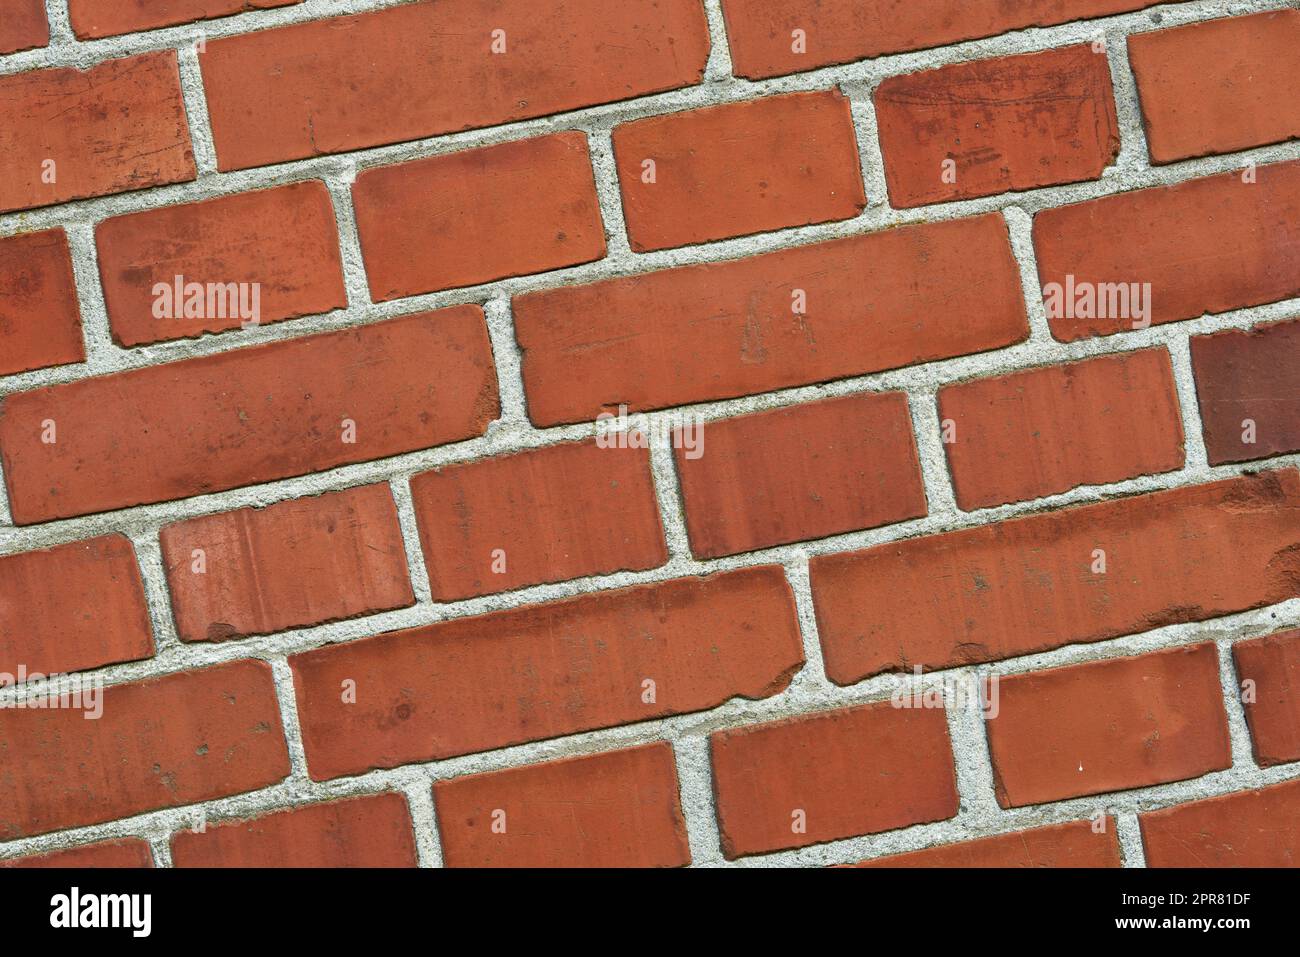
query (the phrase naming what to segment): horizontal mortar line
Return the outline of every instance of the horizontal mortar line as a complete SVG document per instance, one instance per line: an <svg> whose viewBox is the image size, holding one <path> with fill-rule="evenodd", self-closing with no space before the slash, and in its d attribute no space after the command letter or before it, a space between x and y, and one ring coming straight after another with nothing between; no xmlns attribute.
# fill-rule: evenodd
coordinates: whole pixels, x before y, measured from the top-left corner
<svg viewBox="0 0 1300 957"><path fill-rule="evenodd" d="M431 786L434 781L511 768L566 757L591 755L666 739L676 739L766 721L809 716L839 708L885 701L900 682L906 687L926 687L908 675L884 675L870 680L833 698L820 694L811 701L791 701L786 694L756 701L735 699L707 712L672 716L454 757L404 765L321 782L290 778L264 789L179 807L147 812L119 820L0 843L0 858L43 852L76 843L156 833L161 827L176 831L194 820L196 809L207 809L209 823L292 809L305 797L315 801L379 793L414 786ZM993 816L966 813L953 820L831 842L795 851L744 858L754 864L790 862L815 863L806 858L829 852L855 853L864 842L874 846L888 838L904 840L913 832L947 826L961 829L957 838L987 835L969 833L968 827L1012 830L1087 816L1102 802L1107 809L1123 807L1146 811L1205 796L1205 781L1215 793L1230 793L1300 777L1300 764L1267 768L1239 767L1194 779L1013 809L1000 809ZM946 675L983 673L983 666L964 666ZM1187 630L1198 623L1188 623L1161 631ZM1294 603L1292 618L1300 621L1300 604ZM946 672L930 672L926 679L942 678ZM1241 619L1259 615L1262 610L1232 617ZM1186 788L1199 787L1190 797ZM1168 648L1190 643L1182 640ZM886 849L879 854L900 852Z"/></svg>
<svg viewBox="0 0 1300 957"><path fill-rule="evenodd" d="M411 476L430 469L593 438L598 433L595 421L537 429L514 423L490 426L483 436L365 462L344 464L322 471L224 491L28 525L0 526L0 553L58 544L112 531L144 531L176 521L251 506L256 507ZM1170 345L1199 334L1246 328L1300 312L1300 299L1245 310L1070 343L1045 343L1031 340L993 352L958 357L861 376L723 400L678 406L643 414L653 430L663 423L697 416L707 423L761 411L789 408L820 399L903 390L911 403L931 401L932 394L948 385L1090 358ZM1014 514L1036 503L1051 505L1081 501L1095 489L1141 490L1145 482L1154 481L1156 487L1169 487L1156 476L1142 476L1103 486L1084 486L1057 495L966 513L984 519ZM1223 476L1263 468L1271 461L1282 467L1292 464L1293 456L1282 455L1269 459L1200 468L1187 465L1167 477Z"/></svg>
<svg viewBox="0 0 1300 957"><path fill-rule="evenodd" d="M625 253L582 265L370 304L361 302L339 310L236 330L127 348L108 341L83 362L0 377L0 395L127 370L222 353L244 347L297 339L314 334L362 326L392 318L459 305L484 303L491 300L633 276L642 276L678 267L741 261L765 254L801 249L840 239L878 235L895 227L937 223L1018 209L1025 213L1060 207L1021 192L901 212L874 208L851 220L793 228L649 254ZM1035 193L1090 189L1084 200L1145 187L1126 183L1095 181L1036 190ZM1261 161L1261 165L1300 159L1300 142L1250 151L1270 153L1274 158ZM1238 155L1207 158L1190 162L1212 165L1217 172L1241 168Z"/></svg>

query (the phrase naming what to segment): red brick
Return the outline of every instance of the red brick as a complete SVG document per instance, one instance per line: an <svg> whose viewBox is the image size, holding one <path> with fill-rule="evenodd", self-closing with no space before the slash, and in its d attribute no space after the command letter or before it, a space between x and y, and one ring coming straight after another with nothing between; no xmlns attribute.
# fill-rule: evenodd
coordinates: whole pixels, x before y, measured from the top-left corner
<svg viewBox="0 0 1300 957"><path fill-rule="evenodd" d="M339 17L210 41L201 59L219 167L225 171L519 121L696 84L701 80L709 46L707 23L699 0L537 0L436 0L351 16ZM492 53L494 31L504 31L506 53Z"/></svg>
<svg viewBox="0 0 1300 957"><path fill-rule="evenodd" d="M7 54L48 45L50 37L43 0L0 0L0 54Z"/></svg>
<svg viewBox="0 0 1300 957"><path fill-rule="evenodd" d="M242 323L236 304L220 294L199 310L203 316L185 317L183 307L188 295L165 300L172 308L171 316L157 316L155 283L173 288L178 274L187 284L258 284L259 323L267 324L347 306L336 225L329 195L323 184L313 181L182 205L144 211L103 221L96 230L101 278L114 340L126 347L238 328Z"/></svg>
<svg viewBox="0 0 1300 957"><path fill-rule="evenodd" d="M1142 9L1156 4L1159 0L1015 0L927 0L923 3L901 0L723 0L723 9L735 75L761 79L879 56L953 44L1035 26L1045 26ZM806 33L806 53L794 53L792 31L800 28Z"/></svg>
<svg viewBox="0 0 1300 957"><path fill-rule="evenodd" d="M153 868L153 861L150 847L145 841L137 839L128 839L119 841L85 845L44 854L0 861L0 868Z"/></svg>
<svg viewBox="0 0 1300 957"><path fill-rule="evenodd" d="M874 97L891 206L904 208L1099 178L1118 153L1120 141L1107 55L1086 44L1036 53L961 64L883 80Z"/></svg>
<svg viewBox="0 0 1300 957"><path fill-rule="evenodd" d="M1244 707L1252 738L1255 760L1264 767L1300 760L1300 629L1236 643L1233 648L1239 683L1250 682L1250 699L1243 695Z"/></svg>
<svg viewBox="0 0 1300 957"><path fill-rule="evenodd" d="M164 0L160 3L155 0L69 0L69 10L72 27L78 39L101 38L227 16L250 10L259 10L294 5L302 0Z"/></svg>
<svg viewBox="0 0 1300 957"><path fill-rule="evenodd" d="M5 176L0 179L0 213L53 205L73 200L192 180L196 177L175 51L167 50L104 62L88 69L56 68L0 77L0 154L6 155Z"/></svg>
<svg viewBox="0 0 1300 957"><path fill-rule="evenodd" d="M174 834L170 842L175 867L311 868L368 867L378 868L415 867L418 859L406 800L401 794L387 793L293 808L252 819L208 825L202 832L187 830Z"/></svg>
<svg viewBox="0 0 1300 957"><path fill-rule="evenodd" d="M986 722L997 796L1002 807L1015 807L1189 779L1232 766L1232 757L1219 677L1216 646L1209 642L1130 658L1111 659L1001 678L997 693L997 712Z"/></svg>
<svg viewBox="0 0 1300 957"><path fill-rule="evenodd" d="M1179 469L1184 463L1183 436L1179 407L1169 354L1163 347L1094 358L955 384L938 391L939 420L952 425L954 441L945 444L959 507L967 510L1052 495L1083 485L1104 484Z"/></svg>
<svg viewBox="0 0 1300 957"><path fill-rule="evenodd" d="M1300 320L1260 325L1248 330L1230 330L1191 338L1191 355L1206 447L1211 464L1258 459L1300 450Z"/></svg>
<svg viewBox="0 0 1300 957"><path fill-rule="evenodd" d="M1237 793L1176 806L1140 815L1139 819L1144 845L1147 866L1196 868L1219 867L1300 867L1300 781L1289 781L1268 788Z"/></svg>
<svg viewBox="0 0 1300 957"><path fill-rule="evenodd" d="M721 399L848 377L997 348L1023 340L1028 333L1019 275L1002 217L992 214L971 219L906 227L727 262L690 266L515 297L514 311L530 417L539 426L587 420L624 402L633 411ZM795 313L797 291L806 293L806 313Z"/></svg>
<svg viewBox="0 0 1300 957"><path fill-rule="evenodd" d="M100 697L102 713L98 720L86 720L87 711L72 709L0 709L0 752L6 756L0 767L0 837L6 840L108 821L162 808L177 807L263 788L286 778L290 768L270 666L263 661L245 660L106 689Z"/></svg>
<svg viewBox="0 0 1300 957"><path fill-rule="evenodd" d="M1262 146L1300 137L1300 63L1295 54L1300 45L1300 10L1282 10L1217 20L1128 37L1129 56L1136 78L1151 158L1157 164Z"/></svg>
<svg viewBox="0 0 1300 957"><path fill-rule="evenodd" d="M814 558L810 564L813 595L828 677L844 686L881 672L941 668L1028 655L1075 643L1097 641L1186 621L1199 621L1283 601L1295 595L1300 573L1300 472L1291 469L1062 509L979 527L885 544L856 552ZM1105 573L1094 573L1098 548L1105 554Z"/></svg>
<svg viewBox="0 0 1300 957"><path fill-rule="evenodd" d="M678 442L675 454L692 550L698 557L714 557L889 524L926 515L926 500L904 392L842 397L705 424L702 429L703 443L695 453Z"/></svg>
<svg viewBox="0 0 1300 957"><path fill-rule="evenodd" d="M388 485L375 485L198 518L163 527L161 540L178 635L184 641L222 640L315 625L412 605L414 601L396 509Z"/></svg>
<svg viewBox="0 0 1300 957"><path fill-rule="evenodd" d="M760 699L781 692L804 661L792 594L779 566L765 566L703 578L690 578L599 593L427 626L291 656L309 771L316 780L482 751L591 730L712 708L734 697ZM347 681L354 682L355 704L343 701ZM654 701L643 700L650 690L646 680L653 681Z"/></svg>
<svg viewBox="0 0 1300 957"><path fill-rule="evenodd" d="M660 742L645 746L437 782L434 791L445 864L450 867L670 867L690 864L690 853L679 798L675 764L671 745Z"/></svg>
<svg viewBox="0 0 1300 957"><path fill-rule="evenodd" d="M68 240L61 228L0 239L0 376L82 361L85 357L77 298Z"/></svg>
<svg viewBox="0 0 1300 957"><path fill-rule="evenodd" d="M363 171L352 188L358 227L372 298L383 301L591 262L605 256L605 239L585 133L569 132Z"/></svg>
<svg viewBox="0 0 1300 957"><path fill-rule="evenodd" d="M943 709L901 709L886 701L874 704L720 732L710 737L722 848L728 859L792 848L951 818L959 808L952 751ZM806 832L796 833L795 813L801 811Z"/></svg>
<svg viewBox="0 0 1300 957"><path fill-rule="evenodd" d="M482 311L469 305L64 384L9 396L0 405L0 444L14 522L25 524L208 493L381 458L480 435L497 413L494 366ZM45 420L56 422L57 442L41 442ZM355 423L355 434L346 431L345 420Z"/></svg>
<svg viewBox="0 0 1300 957"><path fill-rule="evenodd" d="M1009 833L972 841L927 848L922 850L865 861L855 866L863 868L1116 868L1122 866L1115 821L1106 817L1104 831L1094 832L1091 820L1085 820Z"/></svg>
<svg viewBox="0 0 1300 957"><path fill-rule="evenodd" d="M140 572L130 540L121 535L110 535L42 550L0 557L0 672L15 676L21 666L29 673L73 672L152 656L154 647Z"/></svg>
<svg viewBox="0 0 1300 957"><path fill-rule="evenodd" d="M616 127L612 135L629 239L634 250L648 251L854 217L866 204L857 145L848 100L837 90L789 94L637 120Z"/></svg>
<svg viewBox="0 0 1300 957"><path fill-rule="evenodd" d="M641 570L661 566L668 558L646 449L600 447L594 441L557 445L502 457L452 465L413 477L411 484L425 560L435 600L450 601L538 584L626 570Z"/></svg>
<svg viewBox="0 0 1300 957"><path fill-rule="evenodd" d="M140 572L130 540L118 533L103 537L0 558L0 673L14 679L20 668L42 675L99 668L102 664L138 661L153 655L153 640Z"/></svg>
<svg viewBox="0 0 1300 957"><path fill-rule="evenodd" d="M1300 292L1300 160L1256 168L1254 182L1243 182L1244 172L1236 171L1168 186L1128 192L1041 212L1035 218L1033 230L1039 275L1045 289L1053 284L1065 289L1071 276L1076 290L1086 283L1096 290L1106 284L1150 284L1150 294L1143 297L1154 325L1291 298ZM1141 327L1141 315L1097 317L1070 317L1061 304L1057 316L1048 315L1053 335L1063 342ZM1108 305L1104 312L1124 313Z"/></svg>

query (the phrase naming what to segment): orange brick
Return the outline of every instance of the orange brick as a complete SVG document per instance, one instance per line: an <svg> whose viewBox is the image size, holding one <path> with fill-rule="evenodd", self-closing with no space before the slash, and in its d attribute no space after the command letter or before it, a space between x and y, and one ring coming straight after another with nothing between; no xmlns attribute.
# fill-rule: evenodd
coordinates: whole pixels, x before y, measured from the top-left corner
<svg viewBox="0 0 1300 957"><path fill-rule="evenodd" d="M144 840L128 839L119 841L85 845L49 853L0 861L0 868L153 868L153 860L149 845Z"/></svg>
<svg viewBox="0 0 1300 957"><path fill-rule="evenodd" d="M127 0L121 3L110 0L69 0L69 10L72 27L78 39L101 38L231 15L246 11L288 6L301 2L301 0L164 0L160 3L155 0Z"/></svg>
<svg viewBox="0 0 1300 957"><path fill-rule="evenodd" d="M1300 781L1289 781L1272 787L1193 802L1139 815L1147 866L1160 868L1275 867L1293 868L1300 865Z"/></svg>
<svg viewBox="0 0 1300 957"><path fill-rule="evenodd" d="M0 55L48 45L50 39L45 7L43 0L0 0Z"/></svg>
<svg viewBox="0 0 1300 957"><path fill-rule="evenodd" d="M1256 761L1264 767L1300 760L1300 629L1236 643L1233 650ZM1250 683L1250 697L1245 696L1246 682Z"/></svg>
<svg viewBox="0 0 1300 957"><path fill-rule="evenodd" d="M1014 832L966 842L932 847L917 851L869 860L855 866L867 868L1114 868L1122 866L1115 820L1107 816L1102 832L1094 831L1092 821L1086 820Z"/></svg>
<svg viewBox="0 0 1300 957"><path fill-rule="evenodd" d="M67 236L61 228L0 239L0 376L82 361L85 357L76 290Z"/></svg>

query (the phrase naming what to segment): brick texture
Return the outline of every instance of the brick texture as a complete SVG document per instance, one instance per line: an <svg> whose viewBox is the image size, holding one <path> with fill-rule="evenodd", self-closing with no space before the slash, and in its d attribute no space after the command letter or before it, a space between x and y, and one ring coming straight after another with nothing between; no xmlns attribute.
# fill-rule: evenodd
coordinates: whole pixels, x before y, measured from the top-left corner
<svg viewBox="0 0 1300 957"><path fill-rule="evenodd" d="M693 553L701 557L714 557L907 520L926 514L926 501L904 393L889 393L833 399L703 425L703 444L693 452L680 441L675 454Z"/></svg>
<svg viewBox="0 0 1300 957"><path fill-rule="evenodd" d="M1263 867L1292 868L1300 865L1300 781L1290 781L1264 789L1243 792L1172 807L1139 815L1147 866L1160 868Z"/></svg>
<svg viewBox="0 0 1300 957"><path fill-rule="evenodd" d="M1191 337L1190 344L1200 414L1204 428L1204 439L1211 464L1259 459L1300 450L1300 320L1261 325L1249 330L1228 330L1206 336Z"/></svg>
<svg viewBox="0 0 1300 957"><path fill-rule="evenodd" d="M703 8L697 0L551 0L428 0L385 10L278 28L209 42L200 58L220 169L238 169L511 122L691 85L701 80L709 43Z"/></svg>
<svg viewBox="0 0 1300 957"><path fill-rule="evenodd" d="M813 597L828 677L847 685L880 672L949 667L1031 654L1073 643L1097 641L1181 622L1203 620L1284 600L1295 595L1300 538L1300 472L1292 469L1073 507L964 530L910 539L853 552L815 557L811 563Z"/></svg>
<svg viewBox="0 0 1300 957"><path fill-rule="evenodd" d="M99 720L86 720L84 711L67 708L40 710L0 709L0 752L7 755L0 771L0 836L9 839L106 821L161 808L176 807L265 787L286 778L290 769L270 666L261 661L246 660L104 689Z"/></svg>
<svg viewBox="0 0 1300 957"><path fill-rule="evenodd" d="M1006 808L1188 779L1231 766L1232 758L1218 674L1217 649L1211 642L1134 657L1108 660L1001 678L998 690L998 713L987 722L998 802Z"/></svg>
<svg viewBox="0 0 1300 957"><path fill-rule="evenodd" d="M87 39L106 37L237 14L244 11L268 9L293 5L303 0L164 0L160 2L136 0L69 0L69 14L76 37Z"/></svg>
<svg viewBox="0 0 1300 957"><path fill-rule="evenodd" d="M31 673L73 672L152 656L154 648L141 576L132 544L124 535L115 534L47 549L0 557L0 673L16 676L20 667Z"/></svg>
<svg viewBox="0 0 1300 957"><path fill-rule="evenodd" d="M414 476L411 485L425 561L435 599L450 601L553 581L657 567L668 560L663 529L657 509L648 451L638 448L600 447L596 441L551 446L514 455L451 466Z"/></svg>
<svg viewBox="0 0 1300 957"><path fill-rule="evenodd" d="M0 862L0 868L75 868L79 869L102 868L149 868L154 865L149 845L144 840L128 839L126 840L87 845L49 853L18 858Z"/></svg>
<svg viewBox="0 0 1300 957"><path fill-rule="evenodd" d="M114 338L119 344L130 346L239 328L243 322L267 324L347 306L338 238L329 194L321 182L303 183L107 219L96 228L101 280ZM196 282L204 287L202 298L197 300L187 287ZM248 287L237 290L238 300L227 291L230 283ZM224 287L209 299L208 290L213 283ZM183 277L181 296L176 294L176 276ZM156 286L172 287L166 293Z"/></svg>
<svg viewBox="0 0 1300 957"><path fill-rule="evenodd" d="M640 120L616 127L613 139L629 239L635 251L655 250L803 225L851 218L861 211L866 201L848 99L835 90L767 98Z"/></svg>
<svg viewBox="0 0 1300 957"><path fill-rule="evenodd" d="M352 189L372 298L382 301L595 261L605 255L605 240L586 139L582 133L570 132L364 171Z"/></svg>
<svg viewBox="0 0 1300 957"><path fill-rule="evenodd" d="M1041 283L1075 290L1075 296L1064 295L1055 315L1048 315L1054 337L1063 341L1126 331L1146 323L1156 325L1286 299L1300 294L1300 161L1186 181L1175 185L1119 194L1038 213L1034 221L1034 242ZM1105 290L1105 305L1087 306L1086 289ZM1128 307L1106 287L1121 285L1130 291ZM1145 317L1133 305L1140 299L1150 311Z"/></svg>
<svg viewBox="0 0 1300 957"><path fill-rule="evenodd" d="M184 641L223 640L313 625L412 605L415 599L408 578L403 541L390 489L383 484L284 502L261 509L244 509L173 524L162 529L160 537L178 635Z"/></svg>
<svg viewBox="0 0 1300 957"><path fill-rule="evenodd" d="M0 179L0 213L47 206L81 198L122 192L195 179L196 173L174 51L161 51L102 63L84 72L65 67L0 77L0 153L6 157L6 175Z"/></svg>
<svg viewBox="0 0 1300 957"><path fill-rule="evenodd" d="M0 239L0 376L64 364L81 362L85 356L75 284L67 236L60 228Z"/></svg>
<svg viewBox="0 0 1300 957"><path fill-rule="evenodd" d="M725 262L693 266L522 295L513 302L530 417L537 426L594 419L601 411L652 409L775 390L999 348L1022 340L1029 334L1017 271L1004 223L998 215L911 227Z"/></svg>
<svg viewBox="0 0 1300 957"><path fill-rule="evenodd" d="M884 80L877 89L875 102L891 205L902 208L1098 178L1119 152L1119 133L1107 56L1086 44L1038 53L952 66Z"/></svg>
<svg viewBox="0 0 1300 957"><path fill-rule="evenodd" d="M445 862L449 867L669 867L689 864L690 856L671 745L662 742L652 745L437 782L433 787Z"/></svg>
<svg viewBox="0 0 1300 957"><path fill-rule="evenodd" d="M642 586L453 621L291 656L309 773L318 780L419 761L426 761L654 718L708 709L734 697L763 698L780 692L803 661L792 595L778 567L763 567Z"/></svg>
<svg viewBox="0 0 1300 957"><path fill-rule="evenodd" d="M497 411L491 351L481 309L463 307L66 384L10 396L0 404L0 446L14 519L23 524L206 493L420 449L480 434ZM55 423L55 442L42 442L46 421ZM196 457L210 464L198 473L191 464Z"/></svg>
<svg viewBox="0 0 1300 957"><path fill-rule="evenodd" d="M1057 365L949 386L938 393L940 423L951 424L946 449L958 505L965 510L1058 494L1084 484L1101 484L1178 469L1184 462L1182 425L1169 354L1164 349L1151 349Z"/></svg>
<svg viewBox="0 0 1300 957"><path fill-rule="evenodd" d="M1241 695L1253 742L1255 759L1261 766L1271 766L1300 760L1300 629L1237 643L1233 649Z"/></svg>
<svg viewBox="0 0 1300 957"><path fill-rule="evenodd" d="M399 794L388 793L311 805L246 820L208 824L202 831L188 830L178 832L170 839L173 862L176 867L315 868L360 867L376 868L413 867L417 862L414 836L405 798Z"/></svg>
<svg viewBox="0 0 1300 957"><path fill-rule="evenodd" d="M1112 868L1122 866L1116 823L1113 818L1103 818L1104 830L1096 831L1091 820L1078 821L1027 830L870 860L856 866L867 868Z"/></svg>
<svg viewBox="0 0 1300 957"><path fill-rule="evenodd" d="M0 0L0 55L45 46L50 40L44 0Z"/></svg>
<svg viewBox="0 0 1300 957"><path fill-rule="evenodd" d="M1129 37L1129 57L1137 80L1147 138L1153 163L1167 163L1210 154L1227 153L1300 137L1300 64L1294 54L1300 43L1300 10L1292 9L1223 19Z"/></svg>
<svg viewBox="0 0 1300 957"><path fill-rule="evenodd" d="M959 810L953 758L943 709L905 709L882 703L716 733L710 739L722 847L728 859L951 818Z"/></svg>

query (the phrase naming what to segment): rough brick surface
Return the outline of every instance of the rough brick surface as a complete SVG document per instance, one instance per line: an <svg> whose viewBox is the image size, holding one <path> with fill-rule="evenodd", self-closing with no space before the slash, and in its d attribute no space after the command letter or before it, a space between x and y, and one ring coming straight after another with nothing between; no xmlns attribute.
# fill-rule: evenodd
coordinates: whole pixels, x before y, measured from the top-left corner
<svg viewBox="0 0 1300 957"><path fill-rule="evenodd" d="M938 392L939 420L951 429L945 445L958 505L965 510L1046 496L1087 484L1101 484L1178 469L1184 461L1180 412L1169 354L1160 348L1089 359L952 385Z"/></svg>
<svg viewBox="0 0 1300 957"><path fill-rule="evenodd" d="M0 862L0 868L149 868L154 865L149 845L143 840L129 839L125 840L87 845L75 848Z"/></svg>
<svg viewBox="0 0 1300 957"><path fill-rule="evenodd" d="M338 239L329 193L321 182L303 183L122 216L100 223L96 231L101 280L114 338L119 344L130 346L238 328L254 310L241 307L257 305L254 321L266 324L347 306ZM186 287L194 282L204 287L202 299L196 299ZM227 289L230 283L246 285L233 298ZM176 276L183 276L182 295L176 295ZM209 300L210 283L224 287ZM158 283L171 288L170 292L158 289ZM254 301L252 285L259 287Z"/></svg>
<svg viewBox="0 0 1300 957"><path fill-rule="evenodd" d="M836 90L766 98L639 120L614 128L613 140L629 240L636 251L655 250L809 224L852 218L866 203L849 101Z"/></svg>
<svg viewBox="0 0 1300 957"><path fill-rule="evenodd" d="M1290 298L1300 294L1300 162L1289 162L1116 195L1045 211L1034 217L1034 241L1041 284L1075 289L1074 297L1064 296L1057 316L1048 315L1054 337L1065 341L1126 331L1147 322L1154 325ZM1125 310L1123 300L1107 291L1105 307L1087 308L1083 285L1096 291L1114 284L1140 288ZM1140 316L1132 304L1141 298L1149 308L1149 317Z"/></svg>
<svg viewBox="0 0 1300 957"><path fill-rule="evenodd" d="M1001 678L998 690L998 713L987 722L998 802L1006 808L1188 779L1231 766L1232 758L1218 672L1217 648L1211 642L1193 646Z"/></svg>
<svg viewBox="0 0 1300 957"><path fill-rule="evenodd" d="M318 780L419 761L431 760L713 707L733 697L765 698L782 690L803 660L792 595L778 567L766 566L706 577L669 581L453 621L291 656L309 771ZM355 684L355 704L345 700L348 680Z"/></svg>
<svg viewBox="0 0 1300 957"><path fill-rule="evenodd" d="M10 396L0 404L0 446L14 520L28 523L211 492L424 448L481 434L497 411L491 351L481 309L462 307L66 384ZM55 442L42 442L45 421L56 423ZM196 473L194 460L206 463Z"/></svg>
<svg viewBox="0 0 1300 957"><path fill-rule="evenodd" d="M833 0L722 0L733 65L737 75L753 78L774 76L883 55L941 46L1035 26L1045 26L1142 9L1155 4L1155 0L1022 0L1012 3L995 0ZM804 31L804 50L796 50L794 30Z"/></svg>
<svg viewBox="0 0 1300 957"><path fill-rule="evenodd" d="M372 298L382 301L590 262L605 256L605 241L586 138L582 133L570 132L364 171L352 189Z"/></svg>
<svg viewBox="0 0 1300 957"><path fill-rule="evenodd" d="M728 858L795 847L949 818L959 810L954 765L943 708L896 709L891 701L876 704L717 733L710 738L722 846Z"/></svg>
<svg viewBox="0 0 1300 957"><path fill-rule="evenodd" d="M684 443L678 442L675 455L682 490L692 551L699 557L712 557L887 524L925 515L926 501L909 419L907 398L902 392L840 398L704 424L702 445L693 453Z"/></svg>
<svg viewBox="0 0 1300 957"><path fill-rule="evenodd" d="M0 376L81 361L85 356L75 284L67 237L62 229L53 229L0 239Z"/></svg>
<svg viewBox="0 0 1300 957"><path fill-rule="evenodd" d="M974 528L880 545L862 551L816 557L810 562L813 594L828 677L845 685L875 674L914 667L941 668L1030 654L1072 643L1097 641L1179 622L1198 621L1294 597L1300 557L1300 472L1291 469L1063 509Z"/></svg>
<svg viewBox="0 0 1300 957"><path fill-rule="evenodd" d="M1176 806L1140 815L1139 819L1147 864L1151 867L1280 867L1291 868L1300 866L1300 781L1290 781L1263 789L1238 793Z"/></svg>
<svg viewBox="0 0 1300 957"><path fill-rule="evenodd" d="M124 536L116 534L42 550L0 557L0 673L16 675L20 667L30 673L72 672L152 656L154 648L141 577L132 543Z"/></svg>
<svg viewBox="0 0 1300 957"><path fill-rule="evenodd" d="M220 169L238 169L511 122L681 87L700 82L709 44L707 25L699 0L490 0L428 0L391 9L295 25L210 42L200 58Z"/></svg>
<svg viewBox="0 0 1300 957"><path fill-rule="evenodd" d="M1112 817L1103 818L1104 830L1096 831L1091 819L1016 832L866 861L856 866L867 868L1110 868L1122 866L1116 823Z"/></svg>
<svg viewBox="0 0 1300 957"><path fill-rule="evenodd" d="M437 782L433 787L445 862L449 867L666 867L687 865L690 858L672 748L662 741L652 745Z"/></svg>
<svg viewBox="0 0 1300 957"><path fill-rule="evenodd" d="M661 566L668 558L646 449L586 442L559 445L498 458L450 466L413 477L411 486L429 580L436 600L449 601L542 583Z"/></svg>
<svg viewBox="0 0 1300 957"><path fill-rule="evenodd" d="M1259 459L1300 450L1300 320L1261 325L1249 330L1230 330L1190 339L1198 402L1207 450L1211 464Z"/></svg>
<svg viewBox="0 0 1300 957"><path fill-rule="evenodd" d="M44 0L0 0L0 55L45 46L50 40Z"/></svg>
<svg viewBox="0 0 1300 957"><path fill-rule="evenodd" d="M1120 141L1107 55L1087 44L1038 53L943 67L936 70L885 79L876 90L875 101L891 205L902 208L1098 178L1118 153Z"/></svg>
<svg viewBox="0 0 1300 957"><path fill-rule="evenodd" d="M417 861L414 837L405 797L399 794L389 793L304 806L247 820L208 824L203 831L188 830L177 832L171 839L172 860L177 867L329 868L344 867L414 867Z"/></svg>
<svg viewBox="0 0 1300 957"><path fill-rule="evenodd" d="M388 485L375 485L280 503L261 509L244 509L169 525L161 530L161 542L178 636L184 641L223 640L307 626L408 606L414 603L396 509Z"/></svg>
<svg viewBox="0 0 1300 957"><path fill-rule="evenodd" d="M192 180L196 172L181 94L176 53L169 50L104 62L83 72L72 68L51 69L0 77L0 154L5 156L5 176L0 179L0 212L47 206L72 200Z"/></svg>
<svg viewBox="0 0 1300 957"><path fill-rule="evenodd" d="M7 757L0 769L0 835L7 839L116 819L159 808L176 807L265 787L284 779L290 768L270 666L262 661L246 660L103 690L101 717L86 721L86 711L68 708L37 710L0 709L0 751Z"/></svg>
<svg viewBox="0 0 1300 957"><path fill-rule="evenodd" d="M250 10L258 10L293 5L303 0L161 0L69 0L69 13L74 32L80 38L86 39L106 37L231 15Z"/></svg>
<svg viewBox="0 0 1300 957"><path fill-rule="evenodd" d="M1227 153L1300 137L1300 61L1294 53L1300 46L1300 10L1292 9L1216 20L1129 37L1128 51L1138 86L1152 162L1165 163L1211 154Z"/></svg>
<svg viewBox="0 0 1300 957"><path fill-rule="evenodd" d="M522 295L513 302L530 417L539 426L594 419L601 411L652 409L781 389L998 348L1025 339L1028 329L1017 270L1002 217L985 217L910 227L715 264L699 265Z"/></svg>
<svg viewBox="0 0 1300 957"><path fill-rule="evenodd" d="M1264 767L1300 760L1300 629L1237 643L1233 649L1242 700L1252 737L1255 760Z"/></svg>

